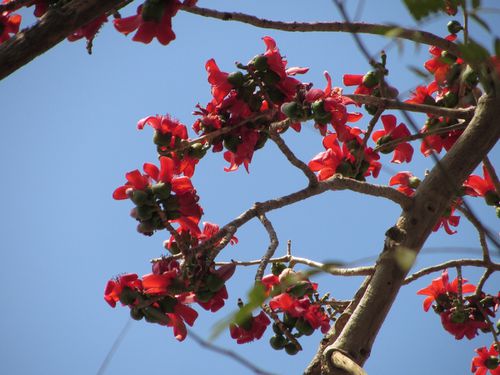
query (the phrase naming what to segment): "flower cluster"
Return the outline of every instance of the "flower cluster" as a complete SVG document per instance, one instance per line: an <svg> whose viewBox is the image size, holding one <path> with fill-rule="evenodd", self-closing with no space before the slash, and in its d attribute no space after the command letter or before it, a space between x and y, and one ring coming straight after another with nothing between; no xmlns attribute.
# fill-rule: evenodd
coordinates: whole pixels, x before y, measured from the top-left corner
<svg viewBox="0 0 500 375"><path fill-rule="evenodd" d="M494 343L488 350L485 346L475 350L478 356L473 358L471 366L471 371L476 375L486 375L488 372L492 375L500 375L500 366L499 349L495 347Z"/></svg>
<svg viewBox="0 0 500 375"><path fill-rule="evenodd" d="M469 176L463 184L464 188L464 194L475 197L483 197L487 205L494 206L496 209L497 216L500 217L500 198L495 186L493 180L485 166L483 164L483 174L484 178L477 175L473 175Z"/></svg>
<svg viewBox="0 0 500 375"><path fill-rule="evenodd" d="M187 305L197 303L203 308L212 312L218 311L224 305L224 301L228 298L225 282L234 274L235 266L231 264L217 268L212 264L208 267L200 261L200 257L193 256L180 263L172 257L161 258L153 263L152 273L145 275L141 279L135 274L125 274L109 281L105 289L104 298L114 308L119 300L123 306L129 306L131 316L138 321L144 318L148 322L173 327L175 337L181 342L187 335L185 323L192 326L198 315L196 311Z"/></svg>
<svg viewBox="0 0 500 375"><path fill-rule="evenodd" d="M459 281L457 277L450 283L447 269L445 270L440 277L434 279L429 286L418 291L417 294L423 295L427 296L423 304L424 310L427 312L432 305L435 312L440 315L441 322L445 330L451 334L458 340L466 337L472 340L478 333L478 329L486 333L490 330L487 320L489 316L495 316L500 300L498 296L493 296L482 293L464 297L463 294L467 294L476 292L476 287L471 284L467 284L465 279ZM460 286L462 295L459 294L459 288Z"/></svg>
<svg viewBox="0 0 500 375"><path fill-rule="evenodd" d="M214 59L207 61L206 68L213 98L204 108L198 105L198 109L195 113L200 117L193 126L194 131L201 135L208 135L218 131L218 136L212 137L211 145L214 152L219 152L225 148L224 159L231 164L225 171L233 171L243 164L247 171L255 151L263 147L269 137L267 128L270 122L283 119L284 115L277 111L280 105L294 96L302 83L292 76L307 72L307 68L287 68L287 62L281 55L274 40L269 37L263 37L266 48L265 53L255 56L247 65L237 64L243 71L227 73L220 70Z"/></svg>

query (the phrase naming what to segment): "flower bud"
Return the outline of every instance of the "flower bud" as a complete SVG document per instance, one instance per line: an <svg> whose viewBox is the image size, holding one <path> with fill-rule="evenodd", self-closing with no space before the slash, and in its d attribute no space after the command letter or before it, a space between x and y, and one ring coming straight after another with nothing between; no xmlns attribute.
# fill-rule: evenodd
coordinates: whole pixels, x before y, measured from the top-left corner
<svg viewBox="0 0 500 375"><path fill-rule="evenodd" d="M251 60L250 64L252 64L257 71L265 71L268 67L267 61L267 57L263 55L257 55Z"/></svg>
<svg viewBox="0 0 500 375"><path fill-rule="evenodd" d="M166 199L170 196L171 192L171 188L170 184L167 184L163 182L159 182L157 183L151 187L153 193L157 198L158 199L163 200L161 199Z"/></svg>
<svg viewBox="0 0 500 375"><path fill-rule="evenodd" d="M364 86L368 88L372 88L376 86L379 82L379 79L376 71L370 71L364 75L363 78L362 82Z"/></svg>
<svg viewBox="0 0 500 375"><path fill-rule="evenodd" d="M207 151L207 147L206 149L203 144L199 143L194 143L189 149L189 155L197 159L202 159L205 155Z"/></svg>
<svg viewBox="0 0 500 375"><path fill-rule="evenodd" d="M144 22L148 22L153 21L151 22L159 23L160 22L164 12L166 2L161 0L146 0L142 7L141 16Z"/></svg>
<svg viewBox="0 0 500 375"><path fill-rule="evenodd" d="M225 282L225 281L216 275L214 274L209 274L206 280L206 286L210 291L214 293L218 291L224 286Z"/></svg>
<svg viewBox="0 0 500 375"><path fill-rule="evenodd" d="M205 303L211 300L213 297L215 293L209 290L200 290L196 292L196 297L199 302Z"/></svg>
<svg viewBox="0 0 500 375"><path fill-rule="evenodd" d="M173 313L175 305L177 305L178 301L176 298L169 296L165 296L165 297L158 301L160 308L163 313Z"/></svg>
<svg viewBox="0 0 500 375"><path fill-rule="evenodd" d="M169 146L171 141L172 135L170 132L166 133L162 133L158 131L155 131L153 137L153 143L159 146Z"/></svg>
<svg viewBox="0 0 500 375"><path fill-rule="evenodd" d="M287 342L287 341L284 336L280 335L276 335L276 336L271 337L270 341L269 341L272 348L276 350L280 350L284 349Z"/></svg>
<svg viewBox="0 0 500 375"><path fill-rule="evenodd" d="M119 298L121 303L124 305L132 305L135 301L137 297L137 292L128 287L124 287L120 294Z"/></svg>
<svg viewBox="0 0 500 375"><path fill-rule="evenodd" d="M148 195L145 191L141 190L133 190L133 191L130 195L130 200L131 198L132 202L139 206L139 205L143 205L147 203L148 199Z"/></svg>
<svg viewBox="0 0 500 375"><path fill-rule="evenodd" d="M226 149L236 154L238 146L241 142L239 138L240 137L228 135L224 139L223 144Z"/></svg>
<svg viewBox="0 0 500 375"><path fill-rule="evenodd" d="M297 318L294 317L287 313L284 313L283 318L283 322L286 327L290 329L291 329L296 326L295 325L297 321Z"/></svg>
<svg viewBox="0 0 500 375"><path fill-rule="evenodd" d="M152 218L155 209L151 206L142 205L136 207L137 211L137 218L142 221L146 221Z"/></svg>
<svg viewBox="0 0 500 375"><path fill-rule="evenodd" d="M314 333L314 329L307 321L302 318L301 318L299 319L298 319L296 324L295 327L298 331L299 332L307 336L309 336L313 334Z"/></svg>
<svg viewBox="0 0 500 375"><path fill-rule="evenodd" d="M241 71L237 71L228 75L227 79L228 81L233 87L238 88L242 86L243 86L245 80L244 77L243 73Z"/></svg>
<svg viewBox="0 0 500 375"><path fill-rule="evenodd" d="M487 204L487 205L494 206L499 206L500 204L499 197L495 191L491 190L485 193L484 198Z"/></svg>
<svg viewBox="0 0 500 375"><path fill-rule="evenodd" d="M294 355L298 353L299 349L297 347L294 343L288 343L285 347L285 349L286 353L290 355Z"/></svg>
<svg viewBox="0 0 500 375"><path fill-rule="evenodd" d="M135 320L141 320L144 316L144 315L141 309L137 308L133 307L135 308L131 308L130 313L131 318Z"/></svg>
<svg viewBox="0 0 500 375"><path fill-rule="evenodd" d="M462 30L463 30L463 28L461 24L457 21L456 20L452 20L448 22L447 25L448 32L452 34L456 34Z"/></svg>

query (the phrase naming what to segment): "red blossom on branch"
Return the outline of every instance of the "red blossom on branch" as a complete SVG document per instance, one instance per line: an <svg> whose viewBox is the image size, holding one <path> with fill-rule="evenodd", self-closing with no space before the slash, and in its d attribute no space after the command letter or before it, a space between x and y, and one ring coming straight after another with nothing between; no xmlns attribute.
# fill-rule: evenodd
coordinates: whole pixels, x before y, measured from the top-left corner
<svg viewBox="0 0 500 375"><path fill-rule="evenodd" d="M385 142L395 141L401 138L408 137L410 133L405 124L401 123L396 126L396 117L392 115L382 115L381 118L383 124L384 130L378 130L373 133L372 138L377 144L379 146L383 146ZM413 151L413 147L407 142L402 142L389 149L381 148L381 152L388 153L394 151L394 155L392 161L394 163L411 162Z"/></svg>
<svg viewBox="0 0 500 375"><path fill-rule="evenodd" d="M233 339L235 339L238 344L242 344L250 342L261 338L267 327L270 323L270 321L266 314L262 311L256 317L250 316L246 321L238 325L236 324L230 324L230 334Z"/></svg>
<svg viewBox="0 0 500 375"><path fill-rule="evenodd" d="M472 359L471 367L471 371L476 375L486 375L488 372L492 375L500 375L499 356L499 350L495 348L495 343L488 350L485 346L475 350L478 355Z"/></svg>
<svg viewBox="0 0 500 375"><path fill-rule="evenodd" d="M21 15L13 14L9 11L5 11L0 14L0 44L11 38L12 35L18 33L22 18ZM4 0L3 3L9 2Z"/></svg>

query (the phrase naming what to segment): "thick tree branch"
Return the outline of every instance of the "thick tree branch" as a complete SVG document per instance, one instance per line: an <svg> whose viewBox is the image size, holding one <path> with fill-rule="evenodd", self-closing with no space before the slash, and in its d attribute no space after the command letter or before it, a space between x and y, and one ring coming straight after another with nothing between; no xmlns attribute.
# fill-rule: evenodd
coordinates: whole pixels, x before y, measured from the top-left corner
<svg viewBox="0 0 500 375"><path fill-rule="evenodd" d="M317 22L313 23L301 22L286 22L269 20L242 13L232 12L223 12L211 9L196 7L182 7L184 11L206 17L214 18L226 21L236 21L252 25L261 28L272 29L293 32L341 32L371 34L393 37L410 40L420 43L437 46L442 49L450 52L457 56L461 55L457 45L433 34L422 30L415 30L395 26L357 22Z"/></svg>
<svg viewBox="0 0 500 375"><path fill-rule="evenodd" d="M99 16L117 8L126 1L122 0L73 0L57 8L51 8L35 25L20 32L5 42L0 45L0 80L6 77L35 58L53 47L63 40L74 31L92 21Z"/></svg>
<svg viewBox="0 0 500 375"><path fill-rule="evenodd" d="M475 115L466 129L452 148L432 170L417 190L414 199L414 203L411 208L402 212L395 229L397 235L392 231L392 237L388 237L367 290L337 341L325 350L325 357L330 360L332 354L337 351L348 355L362 367L369 356L373 343L401 286L409 270L401 267L395 255L397 249L405 249L418 253L431 233L435 224L443 214L454 197L456 191L496 143L500 135L500 127L496 125L500 114L500 98L485 95L480 99ZM331 373L345 373L340 370Z"/></svg>

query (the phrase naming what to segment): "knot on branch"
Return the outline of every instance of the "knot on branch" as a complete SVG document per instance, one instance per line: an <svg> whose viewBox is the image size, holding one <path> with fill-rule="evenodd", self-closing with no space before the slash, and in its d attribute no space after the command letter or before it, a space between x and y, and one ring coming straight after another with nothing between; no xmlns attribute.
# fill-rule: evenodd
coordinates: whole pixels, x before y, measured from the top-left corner
<svg viewBox="0 0 500 375"><path fill-rule="evenodd" d="M345 353L342 349L336 348L332 345L324 349L323 355L324 359L324 363L328 368L329 373L338 374L363 375L367 374L364 369L355 362L351 357L355 358L356 356ZM365 358L369 355L369 351L361 347L359 354L361 358Z"/></svg>

